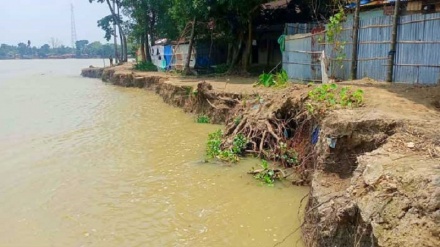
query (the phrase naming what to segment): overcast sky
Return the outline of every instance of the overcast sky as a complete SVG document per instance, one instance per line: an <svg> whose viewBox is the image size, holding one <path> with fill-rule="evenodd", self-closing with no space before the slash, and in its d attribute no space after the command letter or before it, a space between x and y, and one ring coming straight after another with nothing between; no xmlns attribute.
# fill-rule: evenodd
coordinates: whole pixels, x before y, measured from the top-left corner
<svg viewBox="0 0 440 247"><path fill-rule="evenodd" d="M103 37L104 33L101 29L97 27L97 20L109 14L108 5L96 3L90 4L88 0L11 0L13 1L0 0L2 3L0 10L0 44L4 43L12 45L16 45L20 42L27 43L27 40L31 40L33 46L39 47L46 43L50 44L49 40L53 37L58 39L66 46L71 46L71 19L70 4L73 3L75 8L76 27L77 39L86 39L90 41L97 41L106 42Z"/></svg>

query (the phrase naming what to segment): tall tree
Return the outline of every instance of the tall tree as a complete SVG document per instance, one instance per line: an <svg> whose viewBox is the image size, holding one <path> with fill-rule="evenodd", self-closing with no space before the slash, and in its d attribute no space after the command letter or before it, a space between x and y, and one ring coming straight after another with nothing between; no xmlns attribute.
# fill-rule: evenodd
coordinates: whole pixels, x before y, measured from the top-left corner
<svg viewBox="0 0 440 247"><path fill-rule="evenodd" d="M102 3L106 2L106 3L108 7L114 22L118 28L118 30L122 38L123 42L123 43L120 45L124 47L123 50L127 51L127 39L124 30L122 26L122 21L118 15L117 12L119 10L114 8L112 3L114 2L118 4L115 5L117 9L121 1L113 0L89 0L90 3L97 2ZM121 60L124 62L128 61L127 60L127 53L121 55L123 55L123 56Z"/></svg>
<svg viewBox="0 0 440 247"><path fill-rule="evenodd" d="M75 42L76 50L76 55L79 57L81 57L83 54L87 45L88 43L89 45L89 41L87 40L79 40Z"/></svg>

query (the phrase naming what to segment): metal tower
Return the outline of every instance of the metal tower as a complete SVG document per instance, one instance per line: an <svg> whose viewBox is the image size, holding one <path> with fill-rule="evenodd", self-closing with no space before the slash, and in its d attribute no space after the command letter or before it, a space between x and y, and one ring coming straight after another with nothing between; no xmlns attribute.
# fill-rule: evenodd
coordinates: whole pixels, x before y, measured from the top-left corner
<svg viewBox="0 0 440 247"><path fill-rule="evenodd" d="M77 39L76 32L75 18L74 11L74 6L72 2L71 7L71 42L72 48L75 48Z"/></svg>

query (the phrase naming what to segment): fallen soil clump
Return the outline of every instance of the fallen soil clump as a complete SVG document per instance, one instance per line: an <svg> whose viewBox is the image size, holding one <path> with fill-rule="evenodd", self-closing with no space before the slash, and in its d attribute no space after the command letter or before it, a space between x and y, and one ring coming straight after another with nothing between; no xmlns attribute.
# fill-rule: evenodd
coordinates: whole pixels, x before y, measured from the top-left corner
<svg viewBox="0 0 440 247"><path fill-rule="evenodd" d="M386 247L403 246L440 246L440 130L440 112L436 102L440 101L440 87L420 87L379 83L367 79L337 84L364 90L362 107L335 107L322 110L311 110L309 93L314 86L295 84L283 89L267 89L255 88L248 84L238 85L234 83L204 80L197 78L190 81L163 73L134 72L126 67L116 67L103 70L102 79L116 85L149 89L157 93L168 103L182 108L189 113L208 115L213 123L225 123L226 127L223 133L222 148L229 148L238 134L249 140L244 152L281 163L280 172L287 168L300 174L294 178L293 184L310 184L311 190L302 228L304 240L307 246L382 246ZM83 72L83 76L98 75L91 72Z"/></svg>

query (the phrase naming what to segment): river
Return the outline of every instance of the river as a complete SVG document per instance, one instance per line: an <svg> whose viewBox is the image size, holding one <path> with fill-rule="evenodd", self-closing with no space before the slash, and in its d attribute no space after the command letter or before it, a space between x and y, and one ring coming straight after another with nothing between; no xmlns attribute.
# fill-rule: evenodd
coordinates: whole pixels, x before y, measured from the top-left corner
<svg viewBox="0 0 440 247"><path fill-rule="evenodd" d="M196 124L193 117L164 103L158 96L145 90L119 87L107 85L96 79L86 79L79 76L80 69L90 65L102 66L103 60L14 60L0 62L0 246L203 246L273 246L287 238L279 246L302 246L299 232L289 235L300 223L300 201L309 191L305 188L293 187L286 182L270 187L258 183L245 172L258 165L257 160L249 159L233 166L202 163L207 134L221 127L216 125Z"/></svg>

